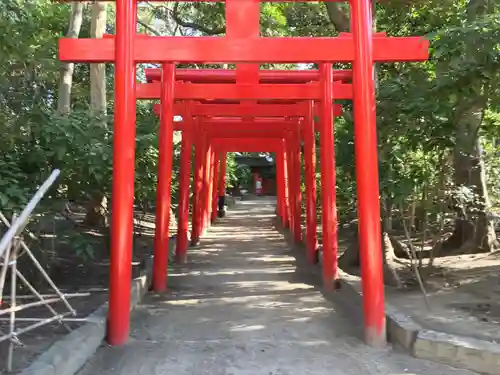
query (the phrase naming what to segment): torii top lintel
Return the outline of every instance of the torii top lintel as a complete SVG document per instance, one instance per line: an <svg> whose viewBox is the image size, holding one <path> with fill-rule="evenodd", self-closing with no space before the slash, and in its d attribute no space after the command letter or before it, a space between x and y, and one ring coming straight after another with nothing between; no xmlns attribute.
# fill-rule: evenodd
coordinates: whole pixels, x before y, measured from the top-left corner
<svg viewBox="0 0 500 375"><path fill-rule="evenodd" d="M354 51L353 40L351 36L311 38L307 37L280 38L276 37L239 38L217 37L182 37L136 36L134 40L134 59L137 63L156 62L174 62L183 63L198 62L229 63L250 62L263 63L267 62L280 63L321 62L352 62L354 58ZM374 62L417 61L424 61L428 59L429 41L419 37L381 37L375 36L373 40ZM59 42L59 57L61 61L69 62L110 63L115 61L115 44L113 38L93 39L84 39L62 38Z"/></svg>
<svg viewBox="0 0 500 375"><path fill-rule="evenodd" d="M272 99L295 100L318 100L322 99L322 91L320 83L294 84L240 84L236 85L230 84L197 84L176 82L174 91L176 100L217 99ZM160 98L161 88L161 83L157 83L137 84L136 91L136 97L139 99L156 99ZM352 99L353 95L352 89L352 85L336 81L333 85L333 95L332 99Z"/></svg>
<svg viewBox="0 0 500 375"><path fill-rule="evenodd" d="M133 41L133 61L140 62L223 62L229 63L256 62L286 63L303 62L349 62L354 60L354 45L352 36L345 34L335 38L304 38L260 37L260 0L226 0L225 4L226 22L226 37L183 37L136 36ZM382 35L373 35L373 58L375 62L394 61L427 61L429 42L418 37L389 38ZM59 55L61 61L76 62L113 62L115 57L115 41L109 38L97 39L82 39L64 38L59 41Z"/></svg>
<svg viewBox="0 0 500 375"><path fill-rule="evenodd" d="M176 69L176 80L180 81L196 83L236 83L237 77L237 70L215 69ZM320 75L318 70L259 70L259 83L265 84L268 83L286 83L293 84L304 83L314 81L319 81ZM333 70L332 73L334 81L348 81L352 79L352 70ZM157 68L146 68L144 70L147 82L151 82L161 80L161 69Z"/></svg>
<svg viewBox="0 0 500 375"><path fill-rule="evenodd" d="M225 4L226 18L226 37L169 37L136 35L132 43L133 59L136 63L149 62L170 62L261 63L332 62L350 62L354 60L354 42L351 34L343 34L337 37L323 37L319 38L301 37L286 38L282 37L260 37L260 0L227 0ZM383 35L373 35L373 62L408 61L423 61L428 59L429 42L419 37L387 37ZM113 38L87 39L61 38L59 42L59 59L68 62L115 62L115 43Z"/></svg>
<svg viewBox="0 0 500 375"><path fill-rule="evenodd" d="M174 106L174 113L183 116L189 115L194 117L199 116L246 117L244 116L256 117L306 117L308 113L308 103L302 102L293 105L245 104L205 104L191 103L187 106L186 103L176 103ZM342 115L342 106L338 104L333 104L333 110L334 116L338 116ZM161 110L161 105L156 103L153 107L154 114L160 115ZM319 108L315 105L314 110L315 115L319 115Z"/></svg>
<svg viewBox="0 0 500 375"><path fill-rule="evenodd" d="M229 132L248 131L261 132L291 129L305 126L304 121L290 121L293 119L275 118L259 118L246 120L239 118L214 118L206 118L193 122L185 121L185 120L173 122L173 130L180 131L191 130L194 125L196 129L200 129L197 125L201 125L201 129L210 129L212 131L224 133ZM319 124L315 123L315 128L317 131L321 131Z"/></svg>

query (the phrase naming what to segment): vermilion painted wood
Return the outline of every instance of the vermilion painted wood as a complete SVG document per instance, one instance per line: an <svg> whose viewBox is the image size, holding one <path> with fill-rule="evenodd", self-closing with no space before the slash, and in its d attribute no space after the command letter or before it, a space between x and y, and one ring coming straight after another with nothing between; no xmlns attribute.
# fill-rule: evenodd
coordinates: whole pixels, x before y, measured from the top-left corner
<svg viewBox="0 0 500 375"><path fill-rule="evenodd" d="M137 36L133 40L134 51L133 58L138 63L147 63L169 61L180 63L205 62L215 62L238 63L247 62L262 63L266 62L281 63L316 62L332 61L341 62L352 62L354 58L354 44L351 36L316 38L303 37L289 38L241 38L231 39L224 37L155 37ZM424 61L428 59L429 41L419 37L380 37L373 37L373 62ZM113 38L93 39L87 39L61 38L59 42L59 60L66 62L109 63L115 61L115 44Z"/></svg>
<svg viewBox="0 0 500 375"><path fill-rule="evenodd" d="M226 84L201 84L183 83L177 82L175 86L175 99L180 100L219 99L236 99L240 100L259 99L309 100L317 100L321 99L321 87L318 83L300 84L240 84L236 85ZM161 90L161 83L151 83L141 84L137 84L136 95L138 99L157 99ZM352 85L338 81L333 83L332 99L352 99Z"/></svg>
<svg viewBox="0 0 500 375"><path fill-rule="evenodd" d="M293 159L295 183L295 206L296 204L295 210L296 218L294 221L294 241L298 244L302 244L302 198L301 185L302 183L301 178L303 174L302 168L301 155L301 149L302 139L301 134L300 127L295 127L297 128L292 130L293 153L292 155Z"/></svg>
<svg viewBox="0 0 500 375"><path fill-rule="evenodd" d="M206 142L206 148L204 151L204 166L203 175L202 198L201 217L202 227L202 233L206 233L205 232L208 226L208 210L210 206L209 203L210 199L209 190L211 182L210 176L211 174L211 163L212 149L213 145L211 145L209 141L207 136L205 134Z"/></svg>
<svg viewBox="0 0 500 375"><path fill-rule="evenodd" d="M159 144L158 172L156 209L155 232L155 241L152 285L154 290L158 292L164 292L167 288L167 279L170 217L171 207L171 191L173 152L173 102L174 96L173 87L175 68L174 64L170 63L166 63L163 67L163 81L169 83L162 86L161 105Z"/></svg>
<svg viewBox="0 0 500 375"><path fill-rule="evenodd" d="M284 139L286 130L276 131L254 131L248 130L221 132L212 132L208 129L207 133L210 139L239 138L251 138L272 139L277 138Z"/></svg>
<svg viewBox="0 0 500 375"><path fill-rule="evenodd" d="M331 77L328 73L331 68L331 63L321 65L322 78L324 94L324 99L321 103L321 113L320 117L323 127L320 133L320 153L321 181L322 222L323 252L323 283L328 289L333 289L338 278L337 261L337 228L338 226L336 212L336 184L334 138L333 124L334 120L332 112L331 101L328 99L331 94Z"/></svg>
<svg viewBox="0 0 500 375"><path fill-rule="evenodd" d="M281 162L282 154L276 154L275 157L276 179L276 187L277 205L277 209L276 207L278 218L278 223L282 224L283 220L283 182L282 167Z"/></svg>
<svg viewBox="0 0 500 375"><path fill-rule="evenodd" d="M214 152L214 173L213 175L212 184L211 217L210 219L211 223L214 223L217 217L218 195L218 185L220 169L220 154L216 149Z"/></svg>
<svg viewBox="0 0 500 375"><path fill-rule="evenodd" d="M181 81L195 83L236 83L236 70L210 69L176 69L176 80ZM287 83L294 84L305 83L319 80L319 70L259 70L259 83L267 84L272 83ZM347 82L352 79L352 70L332 70L334 81L340 81ZM157 68L145 68L146 81L151 82L161 80L161 70Z"/></svg>
<svg viewBox="0 0 500 375"><path fill-rule="evenodd" d="M235 117L237 118L246 116L261 117L305 117L308 113L308 102L302 102L300 103L287 105L269 104L256 104L252 105L242 104L194 104L189 106L189 111L192 116L200 116ZM187 112L185 103L177 103L174 107L175 114L182 116ZM335 116L342 116L342 105L338 104L333 104ZM152 109L156 115L160 115L160 104L155 104ZM319 115L319 110L315 109L316 115Z"/></svg>
<svg viewBox="0 0 500 375"><path fill-rule="evenodd" d="M206 226L208 229L211 225L212 195L213 197L214 183L213 185L215 170L215 147L211 146L209 151L210 155L209 173L208 176L206 196L205 219Z"/></svg>
<svg viewBox="0 0 500 375"><path fill-rule="evenodd" d="M223 133L243 130L256 131L274 131L291 127L285 121L277 122L269 121L252 124L244 121L235 121L211 120L202 123L195 128L215 131ZM184 122L175 122L173 129L176 131L184 131L187 127ZM315 127L316 132L321 132L321 125L316 122ZM301 123L292 126L302 126ZM280 121L284 119L276 119Z"/></svg>
<svg viewBox="0 0 500 375"><path fill-rule="evenodd" d="M293 136L291 131L288 131L285 139L286 157L288 181L288 188L289 210L289 228L291 232L293 239L295 229L295 225L296 215L295 211L296 207L295 202L296 198L295 193L296 193L295 186L295 179L296 175L293 154Z"/></svg>
<svg viewBox="0 0 500 375"><path fill-rule="evenodd" d="M237 1L231 1L227 2L225 7L226 25L226 39L247 39L260 37L260 4L256 3L256 0L241 0ZM259 75L260 65L255 64L236 64L236 82L238 86L245 85L259 85ZM249 104L255 104L251 100ZM257 98L250 98L256 100Z"/></svg>
<svg viewBox="0 0 500 375"><path fill-rule="evenodd" d="M363 296L364 324L365 341L368 345L376 347L384 347L386 343L386 329L384 296L382 246L380 216L377 131L376 126L376 113L375 90L373 78L373 57L376 49L372 34L372 5L370 0L351 0L351 6L353 31L355 46L354 82L356 93L354 97L354 121L356 174L358 202L358 227Z"/></svg>
<svg viewBox="0 0 500 375"><path fill-rule="evenodd" d="M255 3L265 2L274 3L284 3L305 2L317 2L317 0L254 0ZM183 0L183 2L205 2L209 3L220 2L229 2L226 0ZM176 2L179 0L149 0L149 2ZM61 3L74 2L78 2L82 0L55 0ZM348 0L322 0L325 2L345 2ZM138 3L144 0L134 0ZM117 0L109 0L109 2L113 2Z"/></svg>
<svg viewBox="0 0 500 375"><path fill-rule="evenodd" d="M193 190L192 215L191 245L195 245L198 244L201 233L200 209L201 203L201 198L203 174L203 150L205 146L205 140L201 133L193 131L193 139L195 151L194 164ZM195 126L198 126L200 120L195 120Z"/></svg>
<svg viewBox="0 0 500 375"><path fill-rule="evenodd" d="M252 137L241 138L237 137L231 138L220 138L214 137L210 139L210 145L217 147L221 145L225 147L227 145L233 147L233 145L236 147L241 146L250 147L250 146L263 149L268 146L277 146L281 145L282 139L269 139L265 137L258 137L260 136Z"/></svg>
<svg viewBox="0 0 500 375"><path fill-rule="evenodd" d="M257 104L270 105L274 105L278 104L283 105L297 104L303 102L303 100L297 100L299 99L294 100L272 99L265 100L257 100ZM241 100L221 99L201 99L196 101L196 103L203 104L241 104Z"/></svg>
<svg viewBox="0 0 500 375"><path fill-rule="evenodd" d="M279 150L276 145L264 145L266 146L259 145L261 146L253 145L244 145L238 146L237 144L235 145L226 145L221 143L217 143L217 147L218 147L225 152L250 152L254 153L263 152L280 152L280 148Z"/></svg>
<svg viewBox="0 0 500 375"><path fill-rule="evenodd" d="M110 345L122 345L128 340L130 324L130 293L132 273L131 265L132 261L134 187L135 179L135 133L136 105L135 93L136 71L133 59L134 47L129 42L134 39L136 10L135 3L131 0L117 0L116 5L116 24L117 28L116 43L113 53L113 60L116 64L115 83L115 96L113 152L112 209L110 260L109 310L108 311L107 340Z"/></svg>
<svg viewBox="0 0 500 375"><path fill-rule="evenodd" d="M286 123L282 122L282 123L271 122L271 121L264 123L258 123L250 127L249 127L247 122L219 122L216 121L208 123L203 123L194 128L197 130L210 130L214 132L225 133L238 132L243 130L250 131L258 132L265 131L275 131L284 129L289 127ZM183 123L174 123L179 126L174 126L174 130L184 130L187 126Z"/></svg>
<svg viewBox="0 0 500 375"><path fill-rule="evenodd" d="M281 201L282 207L282 224L285 228L289 228L289 212L288 189L288 179L286 159L286 153L285 140L282 140L281 145L282 152L276 153L277 159L277 167L279 172L279 176L277 183L279 183L282 187L281 191L282 195Z"/></svg>
<svg viewBox="0 0 500 375"><path fill-rule="evenodd" d="M203 235L205 227L204 218L205 211L206 183L208 174L207 167L207 163L209 163L208 146L208 140L203 130L199 135L202 139L202 145L200 149L201 155L202 170L201 179L201 190L199 194L198 205L198 212L196 213L199 218L199 236Z"/></svg>
<svg viewBox="0 0 500 375"><path fill-rule="evenodd" d="M312 264L316 263L318 259L317 254L318 247L317 234L317 199L316 176L316 148L315 129L314 112L315 107L313 102L308 102L308 114L303 122L302 130L304 142L304 164L305 170L304 174L306 202L306 248L308 261ZM321 127L320 123L317 127Z"/></svg>
<svg viewBox="0 0 500 375"><path fill-rule="evenodd" d="M228 133L231 134L238 133L243 131L252 132L267 132L280 131L289 127L285 124L278 124L270 122L266 123L256 124L252 127L250 129L246 123L235 123L231 124L217 123L216 122L211 125L209 124L202 124L195 128L195 131L199 131L201 130L219 134L224 134ZM177 130L183 131L187 127L181 122L181 126L173 128Z"/></svg>
<svg viewBox="0 0 500 375"><path fill-rule="evenodd" d="M177 264L185 264L187 260L188 234L189 210L189 189L191 169L191 159L193 143L193 131L191 126L186 126L186 128L183 132L182 137L180 163L179 188L178 226L175 252ZM192 122L192 118L188 116L185 123L191 125L189 122Z"/></svg>
<svg viewBox="0 0 500 375"><path fill-rule="evenodd" d="M219 183L219 196L225 196L226 192L226 188L227 160L227 154L222 152L221 153L221 163L220 161L221 167Z"/></svg>

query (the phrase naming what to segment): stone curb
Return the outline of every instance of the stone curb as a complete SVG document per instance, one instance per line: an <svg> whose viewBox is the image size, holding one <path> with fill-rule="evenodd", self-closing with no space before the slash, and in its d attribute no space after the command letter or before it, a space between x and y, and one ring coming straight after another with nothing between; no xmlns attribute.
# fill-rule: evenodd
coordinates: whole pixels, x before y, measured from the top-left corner
<svg viewBox="0 0 500 375"><path fill-rule="evenodd" d="M410 317L400 312L393 306L386 302L387 331L389 340L394 344L404 348L414 357L450 365L454 367L468 369L482 374L495 375L500 375L500 344L474 338L440 332L423 328ZM355 304L357 308L362 308L362 298L361 281L359 277L351 275L339 269L342 282L342 289L351 296L351 304Z"/></svg>
<svg viewBox="0 0 500 375"><path fill-rule="evenodd" d="M74 330L57 341L47 350L36 358L30 365L19 373L19 375L73 375L93 356L104 340L106 331L106 321L108 306L107 302L100 307L87 317L87 321L84 325ZM133 310L142 299L148 290L151 279L152 271L152 258L146 259L138 277L132 281L131 292L131 302L130 309Z"/></svg>
<svg viewBox="0 0 500 375"><path fill-rule="evenodd" d="M500 344L470 337L449 334L424 328L410 317L402 313L387 301L385 304L388 340L395 345L403 348L416 358L443 363L457 368L461 368L489 375L500 375ZM339 274L341 281L341 290L335 293L343 304L353 315L362 317L362 290L360 277L348 274L339 268ZM283 233L288 240L289 231L276 219L276 228Z"/></svg>
<svg viewBox="0 0 500 375"><path fill-rule="evenodd" d="M55 342L44 352L37 357L28 367L21 371L18 375L73 375L78 372L93 355L102 344L105 338L108 303L106 302L91 314L87 318L87 322L82 326L74 330ZM131 301L130 310L132 311L141 301L149 289L152 276L153 257L151 256L144 260L140 272L140 276L132 280L131 293ZM234 207L240 199L230 197L228 204L228 208ZM169 253L174 253L171 248Z"/></svg>

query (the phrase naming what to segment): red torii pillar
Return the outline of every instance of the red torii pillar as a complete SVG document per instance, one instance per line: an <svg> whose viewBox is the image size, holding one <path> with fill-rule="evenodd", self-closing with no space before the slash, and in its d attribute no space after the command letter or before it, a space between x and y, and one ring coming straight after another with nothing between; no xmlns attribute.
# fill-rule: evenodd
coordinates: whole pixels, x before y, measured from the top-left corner
<svg viewBox="0 0 500 375"><path fill-rule="evenodd" d="M207 230L211 225L211 216L213 204L212 201L214 189L215 189L214 180L216 161L215 159L217 154L214 147L210 147L210 165L208 183L207 190L206 205L207 203L206 210L206 224Z"/></svg>
<svg viewBox="0 0 500 375"><path fill-rule="evenodd" d="M187 259L189 211L189 189L191 169L191 160L193 144L193 136L194 132L192 128L192 119L189 108L189 104L187 104L188 109L184 119L186 123L185 129L182 132L182 137L180 161L179 192L178 225L176 247L176 262L180 264L186 263Z"/></svg>
<svg viewBox="0 0 500 375"><path fill-rule="evenodd" d="M338 242L337 233L338 229L336 205L336 178L334 148L333 112L332 105L330 98L332 93L332 76L330 73L332 67L332 63L323 63L320 68L322 76L324 99L321 103L321 117L322 127L320 135L320 141L321 191L322 204L323 264L323 282L325 287L332 289L337 287L338 277L337 257L338 255Z"/></svg>
<svg viewBox="0 0 500 375"><path fill-rule="evenodd" d="M214 223L217 217L218 197L218 187L221 159L220 160L221 155L218 150L214 150L214 171L212 183L212 196L211 201L212 205L210 223Z"/></svg>
<svg viewBox="0 0 500 375"><path fill-rule="evenodd" d="M295 223L294 234L294 239L296 243L302 243L302 187L302 178L303 174L301 153L302 135L299 127L293 132L294 140L294 144L293 142L294 149L293 153L296 177L295 185L296 193L295 191L296 200L295 202L297 219Z"/></svg>
<svg viewBox="0 0 500 375"><path fill-rule="evenodd" d="M350 0L355 57L353 65L354 98L353 102L354 112L355 154L358 203L358 227L360 250L360 262L362 281L365 334L365 340L368 345L377 347L384 346L386 342L386 327L382 263L382 258L378 171L375 92L373 77L373 64L374 60L373 47L372 8L371 0Z"/></svg>
<svg viewBox="0 0 500 375"><path fill-rule="evenodd" d="M125 343L129 337L130 301L130 291L132 272L131 268L132 252L135 156L135 136L136 104L135 93L136 65L133 57L134 49L130 41L134 39L136 31L136 3L132 0L121 0L117 2L116 17L116 35L114 56L115 64L115 96L113 152L112 208L111 233L110 274L110 288L107 331L107 338L110 345L119 345Z"/></svg>
<svg viewBox="0 0 500 375"><path fill-rule="evenodd" d="M306 194L306 248L308 261L311 263L316 263L318 259L317 254L318 247L317 230L317 207L316 164L316 151L315 130L314 107L314 102L310 101L308 107L309 111L306 117L302 128L304 143L305 184Z"/></svg>
<svg viewBox="0 0 500 375"><path fill-rule="evenodd" d="M301 180L300 139L300 132L297 126L289 131L286 139L287 143L287 160L289 180L288 188L289 188L290 209L291 229L293 240L298 243L301 242L302 233L301 232L301 194L300 190Z"/></svg>
<svg viewBox="0 0 500 375"><path fill-rule="evenodd" d="M218 200L218 216L221 218L225 216L225 202L226 190L227 168L227 153L221 151L220 162L220 175L219 179Z"/></svg>
<svg viewBox="0 0 500 375"><path fill-rule="evenodd" d="M154 291L161 292L167 290L167 274L169 251L169 234L172 172L173 134L173 119L174 87L173 83L175 78L175 65L171 63L164 63L163 69L162 79L164 83L162 89L160 123L159 148L158 174L157 191L155 237L153 275L152 283Z"/></svg>
<svg viewBox="0 0 500 375"><path fill-rule="evenodd" d="M276 162L277 170L277 189L281 207L281 213L280 217L282 226L285 228L290 228L290 214L289 193L288 186L289 182L288 179L287 152L286 141L284 138L281 142L281 152L276 152L277 158Z"/></svg>
<svg viewBox="0 0 500 375"><path fill-rule="evenodd" d="M211 159L211 145L209 142L206 132L202 132L200 137L204 138L202 142L203 146L201 155L203 168L202 189L200 199L200 207L199 211L200 219L200 235L203 235L205 233L207 222L207 214L209 202L208 196L209 192L210 177Z"/></svg>
<svg viewBox="0 0 500 375"><path fill-rule="evenodd" d="M288 227L288 197L287 192L285 188L286 181L286 177L285 156L283 152L281 153L276 153L276 178L277 186L278 212L278 216L284 228Z"/></svg>
<svg viewBox="0 0 500 375"><path fill-rule="evenodd" d="M199 243L199 239L201 234L201 216L200 211L202 203L201 198L203 182L203 150L205 146L204 142L204 138L199 135L194 137L195 150L194 167L194 176L193 180L194 182L192 208L192 220L191 241L191 245L195 246ZM198 119L196 121L196 126L202 120Z"/></svg>

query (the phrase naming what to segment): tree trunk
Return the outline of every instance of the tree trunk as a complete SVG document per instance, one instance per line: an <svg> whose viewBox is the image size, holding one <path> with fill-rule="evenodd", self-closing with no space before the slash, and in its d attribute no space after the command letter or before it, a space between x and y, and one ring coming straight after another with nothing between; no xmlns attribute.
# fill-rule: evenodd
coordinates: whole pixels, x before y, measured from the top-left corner
<svg viewBox="0 0 500 375"><path fill-rule="evenodd" d="M96 227L105 227L108 225L107 214L107 199L105 195L97 193L96 195L89 200L86 206L86 214L84 222L85 226Z"/></svg>
<svg viewBox="0 0 500 375"><path fill-rule="evenodd" d="M105 64L91 64L90 67L91 99L91 110L94 115L99 116L105 115L107 106L106 93L106 77ZM92 4L91 27L90 33L91 38L102 38L106 31L107 11L107 3L103 2L96 2Z"/></svg>
<svg viewBox="0 0 500 375"><path fill-rule="evenodd" d="M456 108L455 117L456 140L454 152L455 185L474 193L474 202L462 202L456 205L457 217L454 231L451 237L442 244L441 251L445 253L457 251L461 253L486 252L492 251L498 244L493 224L489 220L486 212L490 204L486 180L486 175L479 134L488 100L488 83L479 78L469 85L470 90L460 98ZM473 21L491 12L493 2L489 0L469 0L467 12L468 21ZM469 53L474 54L473 48Z"/></svg>
<svg viewBox="0 0 500 375"><path fill-rule="evenodd" d="M338 32L349 32L350 26L350 22L348 14L342 7L339 3L328 1L324 2L327 12L330 21Z"/></svg>
<svg viewBox="0 0 500 375"><path fill-rule="evenodd" d="M105 118L107 106L106 79L106 75L105 64L90 64L90 91L91 97L90 104L91 114L105 123L107 122ZM99 187L95 187L97 188L87 205L85 223L90 226L107 226L107 221L106 215L107 213L107 200L104 194ZM90 34L91 38L102 38L106 30L107 12L107 3L103 2L95 2L92 4L91 25Z"/></svg>
<svg viewBox="0 0 500 375"><path fill-rule="evenodd" d="M71 107L71 97L72 81L74 69L74 63L62 63L60 70L60 78L58 94L57 110L59 114L69 114ZM78 38L81 28L83 17L84 4L76 2L71 5L72 7L69 25L66 37L71 38Z"/></svg>
<svg viewBox="0 0 500 375"><path fill-rule="evenodd" d="M390 236L387 232L384 232L382 238L383 266L384 284L401 288L403 285L397 271L398 268L396 260L400 257L397 255L403 255L407 258L408 257L404 249L404 245L394 238ZM338 267L346 271L351 269L360 267L360 253L358 233L356 229L356 233L352 239L351 244L341 256L338 261Z"/></svg>
<svg viewBox="0 0 500 375"><path fill-rule="evenodd" d="M475 98L471 97L462 100L461 106L457 110L456 133L456 143L454 153L455 184L459 188L467 189L475 194L472 202L460 202L456 205L457 217L454 231L451 237L442 244L441 252L447 253L457 251L461 253L488 252L493 250L497 244L496 234L492 223L488 220L486 212L490 204L486 180L485 168L480 144L479 131L486 106L486 98L478 94Z"/></svg>

